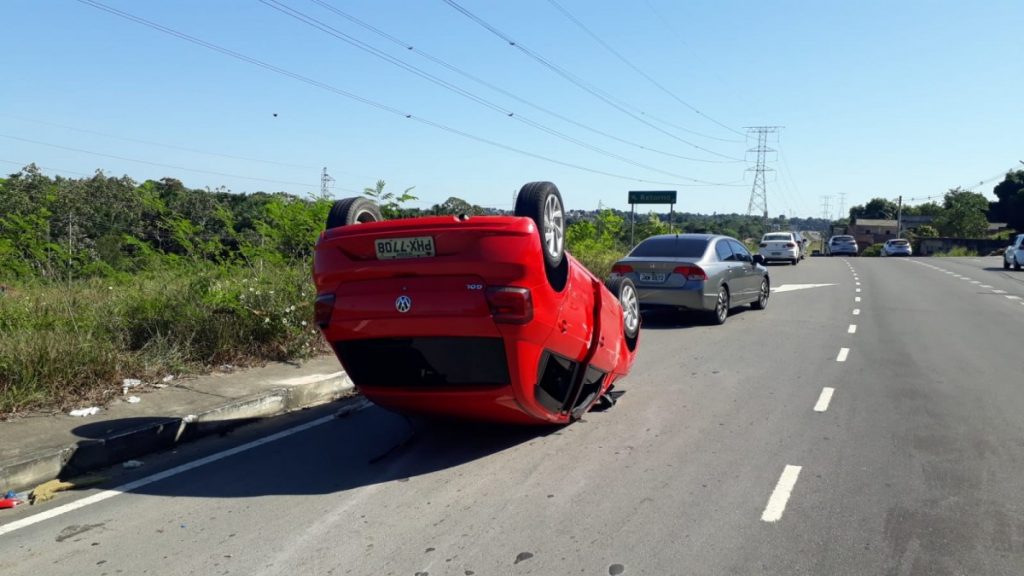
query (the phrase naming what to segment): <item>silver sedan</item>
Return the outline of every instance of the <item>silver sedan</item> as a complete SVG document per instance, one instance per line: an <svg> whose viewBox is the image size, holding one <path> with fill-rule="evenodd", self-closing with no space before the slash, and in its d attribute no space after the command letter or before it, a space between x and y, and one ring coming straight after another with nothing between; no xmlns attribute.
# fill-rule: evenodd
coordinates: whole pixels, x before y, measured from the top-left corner
<svg viewBox="0 0 1024 576"><path fill-rule="evenodd" d="M624 258L618 261L612 268L612 277L629 277L636 285L641 310L670 309L705 311L713 324L724 324L731 307L749 303L753 309L765 309L770 293L770 279L761 254L752 255L741 242L731 237L706 234L674 234L654 236L642 241Z"/></svg>

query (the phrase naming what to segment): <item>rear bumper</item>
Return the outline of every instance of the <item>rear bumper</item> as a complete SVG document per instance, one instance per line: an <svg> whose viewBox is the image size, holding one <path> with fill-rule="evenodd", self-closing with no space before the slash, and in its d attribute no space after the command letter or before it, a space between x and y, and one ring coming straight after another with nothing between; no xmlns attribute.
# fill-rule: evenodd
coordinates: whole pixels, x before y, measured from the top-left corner
<svg viewBox="0 0 1024 576"><path fill-rule="evenodd" d="M652 310L668 308L680 308L692 310L714 310L717 300L717 294L708 295L704 293L704 287L703 282L699 287L691 288L637 288L641 310Z"/></svg>
<svg viewBox="0 0 1024 576"><path fill-rule="evenodd" d="M800 257L799 249L795 249L772 250L767 250L763 249L759 250L759 254L764 257L765 261L782 261L780 260L790 261Z"/></svg>

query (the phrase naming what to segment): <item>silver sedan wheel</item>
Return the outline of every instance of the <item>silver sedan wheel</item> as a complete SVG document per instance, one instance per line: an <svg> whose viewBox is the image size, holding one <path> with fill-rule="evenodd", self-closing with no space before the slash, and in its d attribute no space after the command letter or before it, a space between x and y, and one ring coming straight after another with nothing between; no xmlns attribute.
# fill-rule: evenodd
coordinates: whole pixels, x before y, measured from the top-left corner
<svg viewBox="0 0 1024 576"><path fill-rule="evenodd" d="M724 287L720 289L715 309L715 312L718 318L719 323L724 323L728 315L729 303L729 297L728 292Z"/></svg>
<svg viewBox="0 0 1024 576"><path fill-rule="evenodd" d="M762 280L761 286L758 299L758 304L760 308L766 307L769 296L769 288L767 280Z"/></svg>
<svg viewBox="0 0 1024 576"><path fill-rule="evenodd" d="M543 214L545 247L550 257L556 259L560 257L563 251L564 239L564 216L562 207L558 197L552 193L546 198Z"/></svg>

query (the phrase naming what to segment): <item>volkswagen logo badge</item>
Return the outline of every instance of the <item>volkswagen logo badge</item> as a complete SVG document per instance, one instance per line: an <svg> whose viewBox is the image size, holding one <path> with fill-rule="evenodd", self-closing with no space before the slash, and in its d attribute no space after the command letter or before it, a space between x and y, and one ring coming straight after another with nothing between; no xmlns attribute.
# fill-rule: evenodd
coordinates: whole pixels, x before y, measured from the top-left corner
<svg viewBox="0 0 1024 576"><path fill-rule="evenodd" d="M397 298L395 302L395 306L399 313L406 313L411 309L412 303L411 298L405 295L402 295Z"/></svg>

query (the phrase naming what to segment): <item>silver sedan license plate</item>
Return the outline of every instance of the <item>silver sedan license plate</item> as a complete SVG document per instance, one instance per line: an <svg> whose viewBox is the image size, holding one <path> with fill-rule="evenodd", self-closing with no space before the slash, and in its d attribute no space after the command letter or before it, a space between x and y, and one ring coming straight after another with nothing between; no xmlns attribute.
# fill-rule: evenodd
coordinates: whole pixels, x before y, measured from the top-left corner
<svg viewBox="0 0 1024 576"><path fill-rule="evenodd" d="M381 239L374 240L377 260L432 257L436 255L433 236Z"/></svg>
<svg viewBox="0 0 1024 576"><path fill-rule="evenodd" d="M641 282L665 282L665 273L639 273L639 278Z"/></svg>

